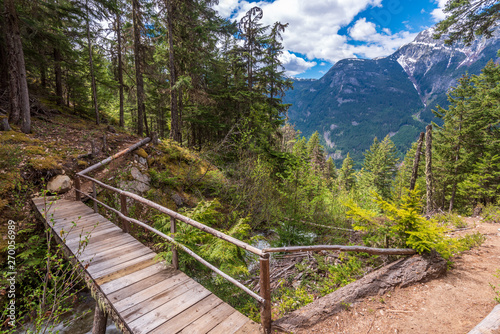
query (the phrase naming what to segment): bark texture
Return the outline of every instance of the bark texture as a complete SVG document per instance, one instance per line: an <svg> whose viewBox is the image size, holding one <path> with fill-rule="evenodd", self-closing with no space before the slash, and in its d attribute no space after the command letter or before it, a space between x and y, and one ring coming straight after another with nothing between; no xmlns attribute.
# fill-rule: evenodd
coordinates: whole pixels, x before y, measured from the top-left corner
<svg viewBox="0 0 500 334"><path fill-rule="evenodd" d="M121 13L117 12L116 17L116 22L117 44L118 68L119 93L120 103L119 119L119 123L120 127L124 127L124 103L123 80L123 75L122 56L121 33L121 19L120 14Z"/></svg>
<svg viewBox="0 0 500 334"><path fill-rule="evenodd" d="M447 262L436 253L425 256L417 255L397 261L369 274L357 281L339 289L332 293L309 304L302 308L290 313L273 323L273 328L287 332L295 332L299 329L308 327L333 315L343 310L346 305L360 300L368 296L380 295L396 287L405 287L420 282L440 277L446 272Z"/></svg>
<svg viewBox="0 0 500 334"><path fill-rule="evenodd" d="M143 135L144 129L143 123L144 119L145 108L144 101L144 84L142 68L142 50L140 38L141 32L141 18L139 2L138 0L132 0L133 12L134 47L135 60L137 95L137 134L141 136Z"/></svg>
<svg viewBox="0 0 500 334"><path fill-rule="evenodd" d="M181 128L180 116L179 112L177 96L176 91L174 88L176 81L175 60L174 56L173 35L173 7L172 0L166 0L168 14L167 17L168 41L169 43L169 60L170 82L171 115L171 127L170 138L174 140L179 143L183 142L182 141Z"/></svg>
<svg viewBox="0 0 500 334"><path fill-rule="evenodd" d="M15 7L14 0L5 0L4 4L5 8L6 41L8 52L10 100L10 108L9 121L16 124L21 124L21 131L29 134L31 126L29 95L26 76L25 62L17 14Z"/></svg>
<svg viewBox="0 0 500 334"><path fill-rule="evenodd" d="M94 71L93 59L92 42L90 33L89 10L88 5L88 1L86 1L87 18L86 27L87 39L88 43L89 61L89 65L91 77L92 94L93 100L94 109L96 118L96 124L99 125L100 121L98 106L98 104L96 82Z"/></svg>
<svg viewBox="0 0 500 334"><path fill-rule="evenodd" d="M425 134L424 132L421 132L417 143L417 147L416 151L415 156L410 184L410 190L414 190L416 182L418 175L418 170L422 148L424 138Z"/></svg>
<svg viewBox="0 0 500 334"><path fill-rule="evenodd" d="M427 200L427 204L426 211L428 215L433 209L433 186L432 163L432 125L427 125L426 130L426 134L425 138L426 144L426 177L427 197L426 195Z"/></svg>

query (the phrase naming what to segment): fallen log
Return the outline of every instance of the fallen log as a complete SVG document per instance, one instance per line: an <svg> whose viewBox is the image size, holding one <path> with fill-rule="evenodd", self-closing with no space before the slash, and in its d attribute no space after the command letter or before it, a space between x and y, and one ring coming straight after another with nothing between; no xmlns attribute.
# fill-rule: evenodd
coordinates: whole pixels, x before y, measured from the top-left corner
<svg viewBox="0 0 500 334"><path fill-rule="evenodd" d="M493 309L488 316L481 321L478 325L471 330L468 334L491 334L500 333L500 305L496 305Z"/></svg>
<svg viewBox="0 0 500 334"><path fill-rule="evenodd" d="M341 311L351 304L369 296L380 295L396 287L404 287L409 286L418 282L425 281L436 278L446 273L447 261L434 252L425 256L417 255L399 260L383 267L346 286L345 286L322 298L318 299L302 308L288 314L272 323L274 329L286 332L296 332L297 330L309 327Z"/></svg>

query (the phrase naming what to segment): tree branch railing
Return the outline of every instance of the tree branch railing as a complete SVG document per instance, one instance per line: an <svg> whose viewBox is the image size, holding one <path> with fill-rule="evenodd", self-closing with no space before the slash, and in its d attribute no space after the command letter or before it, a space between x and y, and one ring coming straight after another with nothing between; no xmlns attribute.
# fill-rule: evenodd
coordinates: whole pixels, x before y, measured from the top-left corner
<svg viewBox="0 0 500 334"><path fill-rule="evenodd" d="M271 334L271 298L269 253L280 252L316 251L325 250L338 250L350 252L363 252L371 254L388 255L411 255L416 253L411 249L386 249L357 246L328 245L308 246L300 246L260 249L192 219L133 193L116 188L106 184L85 174L95 170L151 141L150 137L144 139L104 160L89 167L75 175L75 190L77 202L82 199L82 194L87 196L94 202L94 209L97 213L97 203L118 215L122 223L122 228L125 233L130 233L130 223L140 226L154 233L172 244L172 264L176 270L179 267L177 249L181 249L202 264L242 290L260 303L261 307L261 323L265 334ZM259 281L260 295L251 290L235 279L211 264L187 247L175 240L176 224L177 220L181 221L236 246L259 256L260 266L260 277ZM138 220L128 216L127 203L127 197L170 216L171 232L170 236ZM97 199L96 185L118 194L120 198L120 210L115 209ZM92 194L86 193L81 190L81 178L86 179L92 183Z"/></svg>

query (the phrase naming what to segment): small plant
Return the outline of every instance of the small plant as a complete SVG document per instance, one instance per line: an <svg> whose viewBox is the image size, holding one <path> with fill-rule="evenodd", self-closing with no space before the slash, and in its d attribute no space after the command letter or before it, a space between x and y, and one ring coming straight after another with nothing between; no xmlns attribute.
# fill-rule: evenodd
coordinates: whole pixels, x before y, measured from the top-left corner
<svg viewBox="0 0 500 334"><path fill-rule="evenodd" d="M484 219L484 221L494 223L500 223L500 207L489 204L483 208L482 214Z"/></svg>
<svg viewBox="0 0 500 334"><path fill-rule="evenodd" d="M458 229L464 228L468 227L467 222L460 216L455 213L451 213L445 212L447 213L442 213L434 215L432 219L442 225L448 225Z"/></svg>
<svg viewBox="0 0 500 334"><path fill-rule="evenodd" d="M314 300L314 296L307 291L304 287L293 288L287 287L283 285L283 281L280 282L280 287L275 293L273 302L278 304L278 316L280 317L287 313L295 310L310 303Z"/></svg>
<svg viewBox="0 0 500 334"><path fill-rule="evenodd" d="M352 255L347 255L344 253L340 253L339 259L343 263L336 265L328 265L328 275L321 281L317 284L320 286L320 292L322 296L326 295L336 290L341 287L345 286L353 282L360 276L364 274L363 264L356 256Z"/></svg>
<svg viewBox="0 0 500 334"><path fill-rule="evenodd" d="M17 328L9 328L5 333L17 332L20 326L25 333L52 333L55 326L62 322L67 326L90 311L79 314L67 321L63 321L61 317L66 313L71 311L75 302L78 298L78 294L84 287L84 282L78 265L73 265L64 258L64 254L61 244L55 244L52 228L46 228L44 238L35 233L24 242L20 242L15 246L19 251L17 258L21 260L18 266L20 270L29 272L28 281L23 286L16 284L23 291L18 300L17 319ZM76 251L76 256L81 255L88 243L88 234L86 233L81 236L79 247ZM75 222L68 231L59 231L60 236L63 240L76 226ZM54 202L50 201L45 196L45 213L49 211ZM26 229L19 232L18 236L34 233ZM55 224L54 219L49 216L45 218L51 225ZM5 320L6 314L6 307L0 320ZM3 279L7 278L3 273Z"/></svg>
<svg viewBox="0 0 500 334"><path fill-rule="evenodd" d="M490 287L491 287L495 294L494 300L496 301L494 302L500 303L500 284L496 285L489 283ZM496 274L493 275L497 278L500 279L500 269L497 269Z"/></svg>

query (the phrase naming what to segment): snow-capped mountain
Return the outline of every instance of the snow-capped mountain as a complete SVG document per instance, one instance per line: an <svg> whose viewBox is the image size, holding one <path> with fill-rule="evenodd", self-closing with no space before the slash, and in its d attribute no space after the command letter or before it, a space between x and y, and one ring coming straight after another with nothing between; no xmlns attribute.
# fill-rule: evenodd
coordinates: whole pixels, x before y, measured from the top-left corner
<svg viewBox="0 0 500 334"><path fill-rule="evenodd" d="M423 31L410 43L403 46L393 54L385 58L369 59L345 59L338 62L320 79L311 81L294 81L294 90L287 92L284 102L293 104L289 111L289 121L307 136L318 130L322 135L327 151L336 159L343 159L348 151L360 161L365 150L369 148L375 136L381 139L387 135L391 136L399 150L403 152L408 148L422 130L434 117L432 111L437 105L447 106L446 92L465 73L478 74L490 59L497 60L497 52L500 48L500 33L489 39L480 38L468 46L458 43L452 46L444 45L445 36L439 40L433 40L434 28Z"/></svg>

